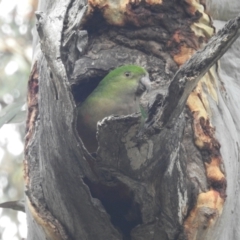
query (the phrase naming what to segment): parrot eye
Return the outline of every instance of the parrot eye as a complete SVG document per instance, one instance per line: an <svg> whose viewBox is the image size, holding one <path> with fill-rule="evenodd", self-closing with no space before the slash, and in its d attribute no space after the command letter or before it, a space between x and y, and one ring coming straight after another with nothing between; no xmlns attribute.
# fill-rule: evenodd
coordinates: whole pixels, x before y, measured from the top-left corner
<svg viewBox="0 0 240 240"><path fill-rule="evenodd" d="M131 72L126 72L124 73L126 77L130 77L131 76Z"/></svg>

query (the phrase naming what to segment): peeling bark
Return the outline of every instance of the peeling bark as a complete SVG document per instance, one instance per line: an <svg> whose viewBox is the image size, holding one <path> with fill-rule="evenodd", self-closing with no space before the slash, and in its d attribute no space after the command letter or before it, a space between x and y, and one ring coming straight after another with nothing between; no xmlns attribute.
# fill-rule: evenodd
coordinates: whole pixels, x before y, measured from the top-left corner
<svg viewBox="0 0 240 240"><path fill-rule="evenodd" d="M77 0L61 1L40 1L37 27L39 37L36 41L34 63L29 81L27 134L25 149L25 165L26 205L29 228L28 239L121 239L128 240L153 239L170 240L219 239L217 224L224 209L227 181L224 169L225 160L222 156L220 142L215 133L214 119L211 114L211 109L218 104L219 95L216 71L216 67L209 70L239 36L240 16L231 21L208 42L214 31L210 18L204 11L204 5L195 1L120 1ZM108 116L98 123L97 137L99 144L97 152L93 154L87 152L76 130L77 107L90 93L110 70L123 64L137 64L146 68L152 80L153 91L145 95L142 100L144 105L149 108L149 115L143 127L138 113L127 116ZM208 96L213 99L210 105Z"/></svg>

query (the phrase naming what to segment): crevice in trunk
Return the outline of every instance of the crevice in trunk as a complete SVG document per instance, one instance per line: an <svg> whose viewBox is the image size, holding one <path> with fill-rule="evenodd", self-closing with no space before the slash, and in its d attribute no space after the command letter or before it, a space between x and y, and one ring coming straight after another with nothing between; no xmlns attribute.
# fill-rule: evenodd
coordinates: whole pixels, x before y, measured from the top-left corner
<svg viewBox="0 0 240 240"><path fill-rule="evenodd" d="M111 221L114 226L118 231L122 233L124 240L130 240L131 238L130 234L132 229L138 225L142 224L142 220L140 208L139 204L134 200L134 195L132 191L125 185L119 182L115 183L110 186L108 186L102 183L94 183L90 181L86 178L84 178L84 182L89 187L92 197L100 200L106 211L110 215Z"/></svg>

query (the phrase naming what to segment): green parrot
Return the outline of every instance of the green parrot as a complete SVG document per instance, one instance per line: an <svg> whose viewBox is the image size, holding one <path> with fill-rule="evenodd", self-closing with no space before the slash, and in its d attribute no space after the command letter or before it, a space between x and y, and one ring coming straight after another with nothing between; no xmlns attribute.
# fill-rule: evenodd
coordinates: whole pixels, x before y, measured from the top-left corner
<svg viewBox="0 0 240 240"><path fill-rule="evenodd" d="M144 68L134 65L126 65L115 69L108 73L95 89L80 106L78 110L77 130L85 146L89 152L96 152L98 146L96 136L97 122L110 115L127 115L138 112L142 112L142 108L139 101L141 96L145 90L150 91L151 84L148 73Z"/></svg>

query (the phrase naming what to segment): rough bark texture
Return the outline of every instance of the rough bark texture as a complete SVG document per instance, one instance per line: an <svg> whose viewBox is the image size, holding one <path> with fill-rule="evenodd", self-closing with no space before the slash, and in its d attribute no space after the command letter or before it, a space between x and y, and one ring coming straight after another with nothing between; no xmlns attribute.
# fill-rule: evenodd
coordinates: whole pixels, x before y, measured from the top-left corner
<svg viewBox="0 0 240 240"><path fill-rule="evenodd" d="M239 34L240 17L233 20L206 45L214 30L210 18L204 11L203 5L197 1L172 0L166 1L133 1L63 0L53 1L40 1L37 27L39 38L35 39L34 62L29 82L28 104L29 108L27 127L25 171L26 193L26 204L29 228L28 239L40 240L45 239L131 239L135 240L158 239L164 240L223 239L224 228L220 226L228 223L231 212L226 194L226 187L233 197L233 179L226 176L224 166L229 156L236 165L238 161L238 155L226 154L228 143L222 144L221 123L225 117L221 112L223 92L223 84L218 80L215 67L209 70L237 38ZM77 105L83 101L105 75L112 69L125 64L137 64L146 68L151 76L153 91L145 96L142 101L149 106L149 116L143 127L138 113L128 116L110 116L99 122L97 135L99 146L97 153L89 154L84 147L76 130ZM229 225L235 240L239 238L238 225ZM226 137L233 138L232 131L226 131ZM186 62L202 46L203 50ZM232 122L232 128L238 128L238 122Z"/></svg>

